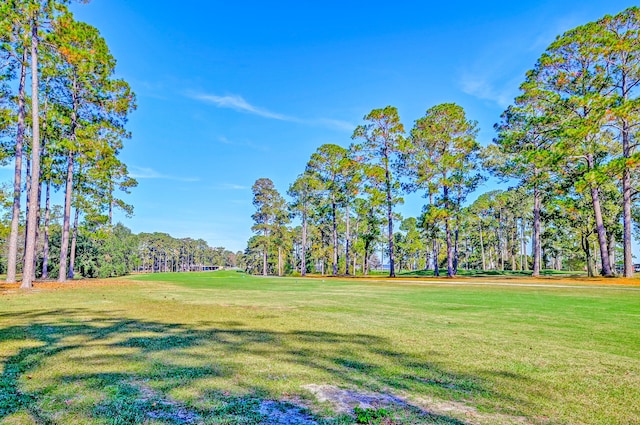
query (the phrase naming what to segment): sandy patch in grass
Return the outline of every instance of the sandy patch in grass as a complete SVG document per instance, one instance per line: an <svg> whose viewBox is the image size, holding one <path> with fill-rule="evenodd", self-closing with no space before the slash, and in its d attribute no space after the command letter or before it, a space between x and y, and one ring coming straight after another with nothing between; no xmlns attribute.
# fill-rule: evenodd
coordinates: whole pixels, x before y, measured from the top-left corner
<svg viewBox="0 0 640 425"><path fill-rule="evenodd" d="M389 394L346 389L342 389L332 385L322 385L310 384L302 387L314 395L318 402L330 404L337 413L351 414L356 406L362 409L396 408L416 410L425 415L435 415L458 419L469 425L505 425L510 424L527 425L531 424L525 418L499 414L493 414L480 412L476 409L461 402L438 400L431 398L417 398L411 400Z"/></svg>
<svg viewBox="0 0 640 425"><path fill-rule="evenodd" d="M271 425L315 425L318 423L308 415L304 413L301 409L289 404L283 404L275 401L265 400L260 403L259 413L267 417L267 423Z"/></svg>
<svg viewBox="0 0 640 425"><path fill-rule="evenodd" d="M62 283L55 281L37 281L33 283L33 289L20 289L20 282L16 283L8 283L0 282L0 295L3 295L20 292L51 290L60 290L69 289L88 288L105 286L126 285L135 285L140 283L131 280L121 279L82 279L78 280L72 280Z"/></svg>

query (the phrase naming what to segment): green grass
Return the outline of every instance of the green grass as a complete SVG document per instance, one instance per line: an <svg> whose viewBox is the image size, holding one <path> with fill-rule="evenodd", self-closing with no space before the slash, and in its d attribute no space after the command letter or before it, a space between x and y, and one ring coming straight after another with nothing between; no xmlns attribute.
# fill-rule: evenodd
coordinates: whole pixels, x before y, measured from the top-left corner
<svg viewBox="0 0 640 425"><path fill-rule="evenodd" d="M264 400L275 400L279 409L286 410L289 402L309 406L313 412L303 412L318 423L353 424L356 417L337 414L330 404L317 402L308 385L329 385L362 392L390 394L403 398L407 405L385 407L395 424L515 423L517 417L524 417L527 423L562 424L623 424L640 423L640 286L588 286L560 287L447 284L385 283L350 279L257 278L230 271L210 273L161 274L133 276L140 283L50 291L18 292L0 296L0 423L172 424L187 423L224 424L269 423L260 407Z"/></svg>

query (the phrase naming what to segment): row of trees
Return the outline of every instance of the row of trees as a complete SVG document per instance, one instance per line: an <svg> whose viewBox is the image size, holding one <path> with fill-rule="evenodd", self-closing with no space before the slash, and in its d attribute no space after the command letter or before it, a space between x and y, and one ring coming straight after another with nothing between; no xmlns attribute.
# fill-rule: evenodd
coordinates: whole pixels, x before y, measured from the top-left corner
<svg viewBox="0 0 640 425"><path fill-rule="evenodd" d="M355 272L357 264L365 272L377 241L384 236L390 276L394 276L398 259L404 267L431 266L436 273L443 264L449 277L455 275L459 267L531 270L536 277L543 267L585 267L591 275L598 269L605 277L615 274L618 240L623 242L623 276L633 276L631 245L633 216L638 216L637 199L639 102L637 92L640 81L640 9L631 7L615 16L608 16L563 34L549 46L521 86L521 93L496 124L497 138L484 149L476 142L477 126L457 104L443 104L432 107L406 132L394 107L373 110L353 133L354 142L347 148L331 144L323 145L309 159L305 170L287 190L292 202L287 203L268 179L259 179L253 187L256 235L248 242L247 255L253 259L253 269L260 262L262 274L297 269L303 274L312 268L324 272L330 262L332 274ZM396 232L394 207L402 202L401 194L420 191L427 201L420 216L404 220ZM465 199L489 174L518 183L515 189L484 193L472 204L465 207ZM300 218L301 227L292 229L287 226L294 215ZM527 244L530 237L532 262L529 266Z"/></svg>
<svg viewBox="0 0 640 425"><path fill-rule="evenodd" d="M242 252L235 253L222 247L210 247L203 239L181 238L174 238L165 233L141 233L137 235L139 263L136 270L142 272L181 272L206 270L212 267L236 267L242 258Z"/></svg>
<svg viewBox="0 0 640 425"><path fill-rule="evenodd" d="M14 159L15 169L12 196L12 208L7 251L7 282L15 282L17 274L22 268L22 287L30 287L37 273L43 278L49 277L51 260L51 191L64 190L63 223L61 228L57 275L60 281L73 277L77 264L81 216L92 230L116 232L111 223L114 208L121 208L130 214L132 207L116 197L116 191L127 191L138 183L128 175L126 165L119 160L118 155L129 135L125 128L128 114L135 108L135 98L126 82L114 77L116 62L96 28L75 20L67 8L66 0L10 0L0 3L0 134L4 159ZM24 210L21 205L23 194L26 201Z"/></svg>
<svg viewBox="0 0 640 425"><path fill-rule="evenodd" d="M283 274L283 254L295 249L300 271L304 275L309 268L307 262L308 256L323 273L329 258L333 275L338 274L340 268L347 275L358 269L368 271L373 253L381 236L386 236L390 275L395 276L396 260L401 244L394 232L394 206L402 201L401 192L422 190L430 201L420 222L424 231L434 233L442 227L446 247L448 273L453 276L457 268L457 248L459 229L458 213L466 196L480 181L475 160L481 148L475 139L476 124L467 119L462 108L454 104L443 104L430 109L416 124L408 137L404 137L404 130L395 107L374 110L365 117L366 123L356 129L353 136L356 142L347 149L333 144L322 145L311 157L304 171L289 188L290 204L279 194L270 179L259 179L253 187L255 212L253 230L258 233L249 243L249 253L259 251L262 258L262 274L268 274L269 250L277 251L277 273ZM291 216L299 216L301 223L300 230L287 228ZM413 237L417 225L415 220L401 224ZM434 262L439 262L435 253Z"/></svg>
<svg viewBox="0 0 640 425"><path fill-rule="evenodd" d="M119 223L113 226L106 226L84 219L77 227L74 266L75 271L83 277L93 278L97 277L101 278L122 276L134 272L157 272L209 270L213 267L234 267L242 263L243 256L242 252L234 253L221 247L210 247L203 239L175 238L165 233L147 233L133 234L130 229ZM41 276L46 268L49 278L57 278L61 268L59 263L63 231L63 208L59 204L51 207L48 248L50 255L49 261L45 264L45 257L39 256L36 263L36 273ZM9 190L0 190L0 241L7 242L10 232L10 213L12 205ZM5 273L7 269L7 256L3 254L0 258L0 273ZM24 249L24 223L21 223L20 250ZM38 243L41 247L44 240L40 236Z"/></svg>

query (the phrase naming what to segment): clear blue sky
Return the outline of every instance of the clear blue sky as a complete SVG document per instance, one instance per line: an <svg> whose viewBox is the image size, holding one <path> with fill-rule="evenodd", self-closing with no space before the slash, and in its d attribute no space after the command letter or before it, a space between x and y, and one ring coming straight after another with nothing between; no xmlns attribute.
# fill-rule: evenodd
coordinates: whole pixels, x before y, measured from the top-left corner
<svg viewBox="0 0 640 425"><path fill-rule="evenodd" d="M128 127L134 134L121 155L140 184L125 199L136 207L134 218L117 217L135 232L163 231L177 237L203 238L213 246L224 246L235 251L244 249L252 223L251 186L259 177L270 177L282 194L303 169L311 153L324 142L348 146L353 129L371 109L393 104L408 128L432 105L452 101L464 106L469 117L480 122L480 142L485 145L494 137L493 125L516 94L526 70L530 69L548 44L563 31L633 5L634 1L610 0L476 1L320 1L237 1L94 0L86 5L73 5L77 18L98 27L118 61L118 75L129 82L137 94L138 110L132 114ZM400 211L406 216L420 214L420 198L410 198Z"/></svg>

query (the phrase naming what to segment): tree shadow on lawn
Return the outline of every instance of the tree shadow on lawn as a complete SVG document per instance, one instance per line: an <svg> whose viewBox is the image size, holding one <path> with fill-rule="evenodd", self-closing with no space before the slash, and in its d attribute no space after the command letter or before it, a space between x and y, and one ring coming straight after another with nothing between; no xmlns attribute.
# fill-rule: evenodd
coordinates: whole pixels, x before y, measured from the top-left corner
<svg viewBox="0 0 640 425"><path fill-rule="evenodd" d="M286 379L289 368L305 371L301 380L310 379L306 375L320 375L326 379L325 383L372 393L405 391L409 393L457 400L483 397L505 400L504 396L491 392L480 378L448 372L434 364L393 349L393 341L373 335L302 331L283 332L240 328L238 322L231 327L212 322L183 325L118 318L113 311L101 313L80 309L56 309L14 314L0 314L0 323L5 316L20 324L0 328L0 346L7 355L3 360L0 378L0 420L27 413L36 424L70 423L80 420L117 424L149 422L168 424L195 423L277 423L261 410L261 400L283 398L277 390L269 389L268 380ZM464 425L459 419L428 412L408 403L397 409L409 411L423 423ZM268 364L272 361L280 366L276 377L242 364L248 357ZM323 419L301 410L310 420L285 423L353 423L347 416ZM230 392L206 386L217 378L232 382L236 388ZM171 395L183 391L193 395L185 401L176 401Z"/></svg>

